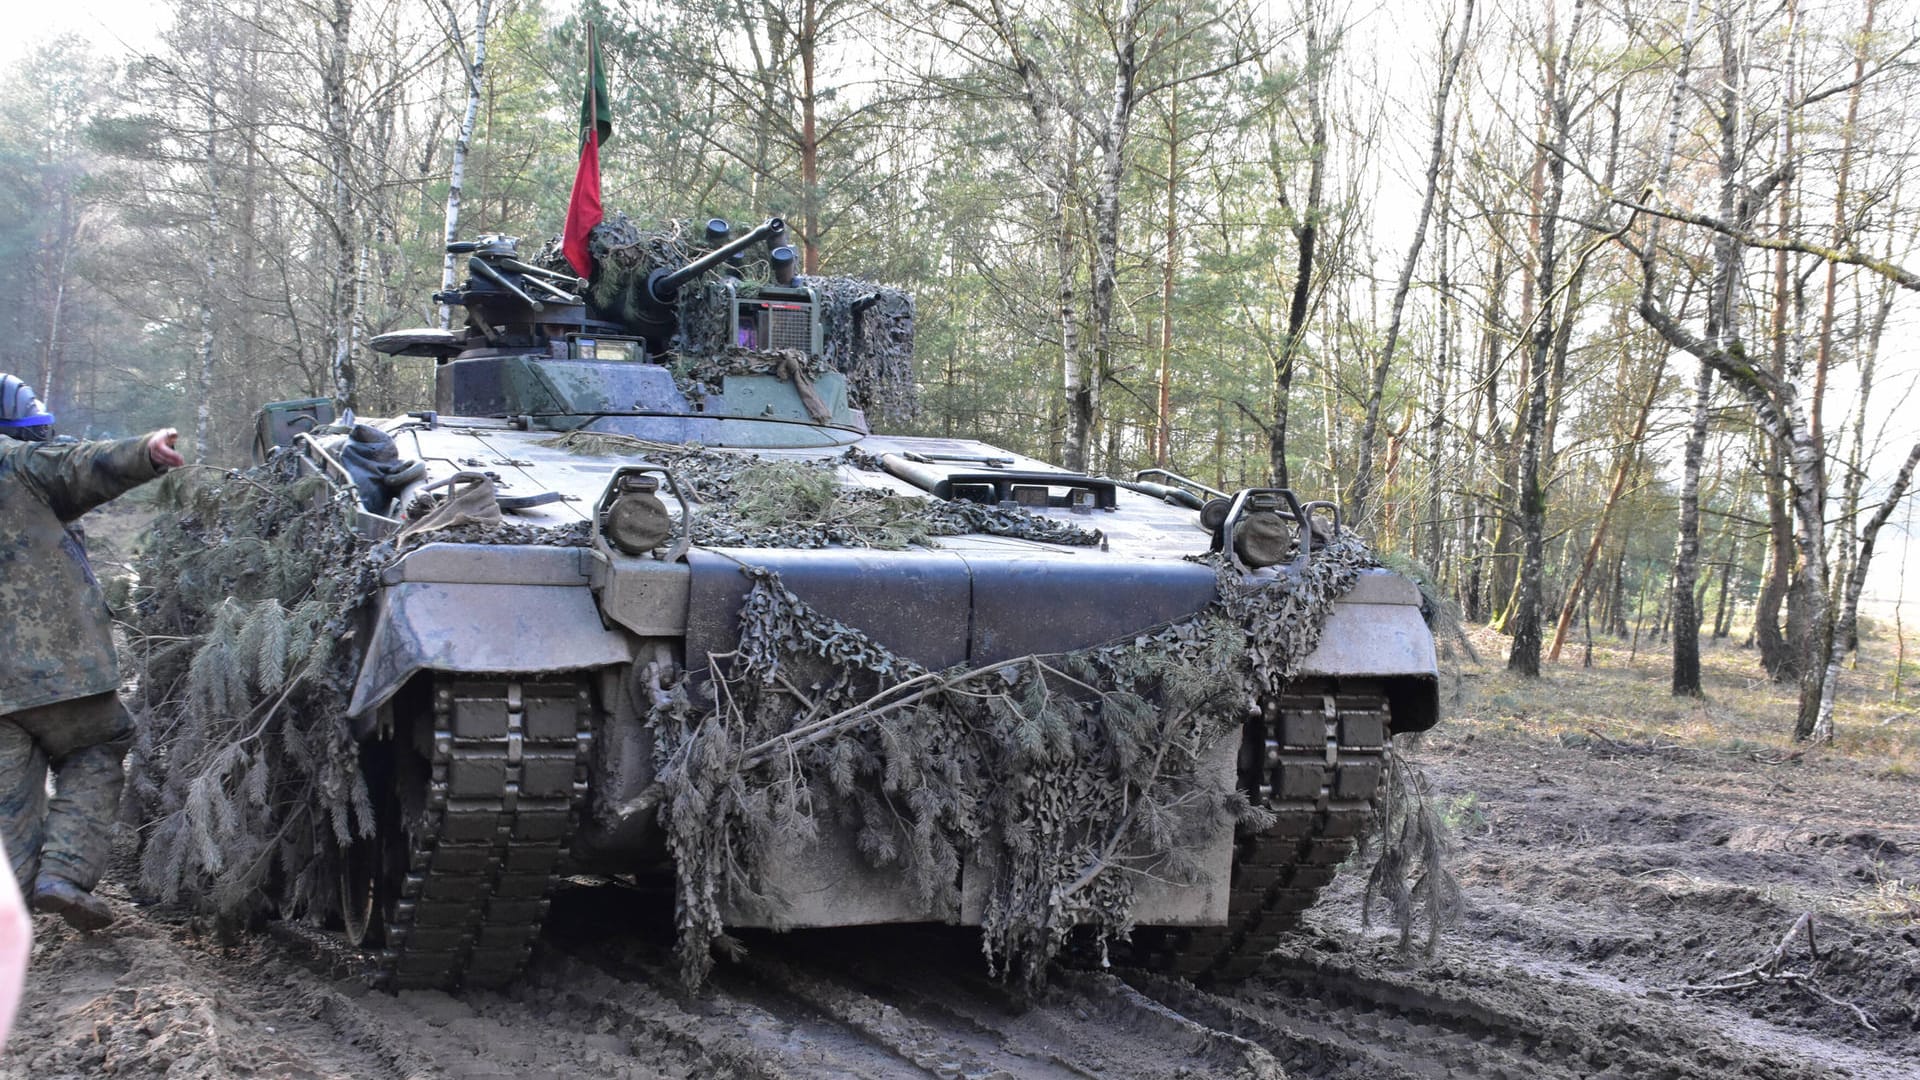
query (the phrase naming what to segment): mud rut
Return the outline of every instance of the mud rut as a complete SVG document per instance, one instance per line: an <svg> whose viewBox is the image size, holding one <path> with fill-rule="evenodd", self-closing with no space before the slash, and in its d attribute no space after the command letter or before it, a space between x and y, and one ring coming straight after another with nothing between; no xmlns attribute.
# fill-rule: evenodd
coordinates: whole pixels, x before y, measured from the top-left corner
<svg viewBox="0 0 1920 1080"><path fill-rule="evenodd" d="M1920 1078L1920 914L1873 921L1817 901L1920 877L1920 784L1860 779L1854 762L1773 767L1730 755L1672 755L1455 736L1433 740L1423 753L1441 798L1460 808L1468 913L1432 961L1400 956L1392 933L1358 926L1357 874L1344 873L1326 904L1243 986L1213 989L1131 968L1063 970L1031 1000L987 977L973 934L919 927L748 937L745 959L721 965L712 988L695 997L680 990L657 903L606 887L562 893L527 977L508 993L368 992L358 980L335 977L298 934L262 937L227 946L196 936L176 913L132 909L108 933L84 940L42 919L26 1007L0 1066L0 1076L617 1077L1289 1077L1305 1080L1613 1077ZM1851 1011L1789 984L1695 996L1675 989L1764 960L1798 914L1814 909L1820 960L1795 943L1779 967L1812 972L1829 997L1861 1005L1870 1032Z"/></svg>

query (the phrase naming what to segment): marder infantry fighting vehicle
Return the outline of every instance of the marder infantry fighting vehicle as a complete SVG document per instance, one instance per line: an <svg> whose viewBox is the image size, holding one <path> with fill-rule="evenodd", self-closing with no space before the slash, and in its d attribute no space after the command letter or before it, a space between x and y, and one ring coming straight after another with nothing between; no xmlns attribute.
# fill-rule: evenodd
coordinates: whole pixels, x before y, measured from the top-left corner
<svg viewBox="0 0 1920 1080"><path fill-rule="evenodd" d="M678 876L682 928L700 952L722 926L820 927L919 921L994 926L1016 947L1018 913L1055 947L1072 924L1132 932L1136 957L1192 976L1243 973L1312 900L1369 825L1390 736L1436 722L1435 652L1414 584L1359 559L1325 573L1319 560L1356 550L1333 508L1271 489L1219 492L1164 472L1123 480L1076 474L972 440L872 434L869 417L899 414L913 308L903 293L860 282L798 276L778 218L738 235L716 219L699 240L618 232L624 217L596 232L593 281L502 236L456 245L470 276L439 301L465 309L462 328L384 334L374 348L434 359L435 409L335 430L327 402L277 403L262 414L261 445L357 493L359 528L386 561L348 636L352 696L346 708L376 820L340 857L340 909L348 937L380 952L391 986L497 985L527 960L557 882L567 875ZM823 532L725 524L729 463L809 463L862 503L947 515L941 528L877 547L858 525ZM1173 660L1200 674L1240 670L1229 691L1184 689ZM1209 654L1197 614L1229 612L1229 649Z"/></svg>

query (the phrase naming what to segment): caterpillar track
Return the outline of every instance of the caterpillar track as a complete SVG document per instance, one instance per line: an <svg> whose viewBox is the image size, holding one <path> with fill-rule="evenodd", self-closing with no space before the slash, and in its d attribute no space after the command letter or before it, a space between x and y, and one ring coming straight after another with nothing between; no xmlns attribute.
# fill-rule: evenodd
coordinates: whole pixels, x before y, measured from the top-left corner
<svg viewBox="0 0 1920 1080"><path fill-rule="evenodd" d="M548 909L547 893L555 868L563 863L587 793L592 711L590 691L579 681L441 680L432 686L431 724L403 725L385 745L393 762L392 798L380 830L385 872L367 882L366 895L383 902L378 924L347 918L349 940L384 936L375 980L392 989L498 986L513 979L525 965ZM376 785L383 779L375 768L369 778Z"/></svg>
<svg viewBox="0 0 1920 1080"><path fill-rule="evenodd" d="M1243 833L1237 840L1230 889L1228 924L1220 927L1152 928L1136 932L1136 959L1144 966L1200 981L1233 982L1249 977L1329 882L1368 829L1392 726L1387 698L1378 686L1325 684L1268 696L1244 729L1241 768L1242 786L1275 816L1267 830Z"/></svg>
<svg viewBox="0 0 1920 1080"><path fill-rule="evenodd" d="M512 980L526 963L548 909L547 891L584 805L592 737L590 692L579 682L440 680L432 686L431 725L415 723L384 743L393 770L369 769L375 786L391 786L395 803L382 816L383 871L360 893L382 910L346 920L350 943L385 945L375 956L376 981L391 989L497 986ZM1269 696L1244 730L1241 769L1243 785L1275 816L1270 828L1237 839L1226 926L1138 931L1134 958L1144 966L1200 981L1233 982L1249 976L1329 882L1368 826L1391 727L1387 699L1377 688L1328 685Z"/></svg>

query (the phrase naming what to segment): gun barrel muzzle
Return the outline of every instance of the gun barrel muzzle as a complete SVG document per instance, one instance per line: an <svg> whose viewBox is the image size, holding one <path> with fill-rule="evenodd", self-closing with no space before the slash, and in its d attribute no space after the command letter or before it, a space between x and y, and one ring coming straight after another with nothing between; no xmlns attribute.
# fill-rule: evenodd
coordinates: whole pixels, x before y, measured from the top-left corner
<svg viewBox="0 0 1920 1080"><path fill-rule="evenodd" d="M769 254L769 266L776 284L791 285L797 275L798 255L791 246L782 245L773 249Z"/></svg>

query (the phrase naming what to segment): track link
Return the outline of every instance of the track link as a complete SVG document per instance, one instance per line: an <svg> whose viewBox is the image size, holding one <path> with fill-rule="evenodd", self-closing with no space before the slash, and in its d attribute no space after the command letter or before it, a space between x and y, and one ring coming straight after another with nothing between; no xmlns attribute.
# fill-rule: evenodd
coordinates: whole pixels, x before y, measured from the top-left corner
<svg viewBox="0 0 1920 1080"><path fill-rule="evenodd" d="M391 989L500 985L512 980L526 963L548 909L547 893L553 873L563 863L586 796L592 710L590 690L579 680L438 680L433 687L432 725L415 724L411 747L426 764L424 791L413 796L420 805L405 808L405 870L396 883L378 979Z"/></svg>
<svg viewBox="0 0 1920 1080"><path fill-rule="evenodd" d="M1266 831L1244 833L1237 840L1230 887L1228 924L1221 926L1136 931L1143 965L1194 980L1232 982L1249 977L1329 882L1368 829L1383 772L1391 719L1386 695L1378 686L1301 686L1263 698L1258 714L1248 720L1243 739L1243 782L1276 819Z"/></svg>

